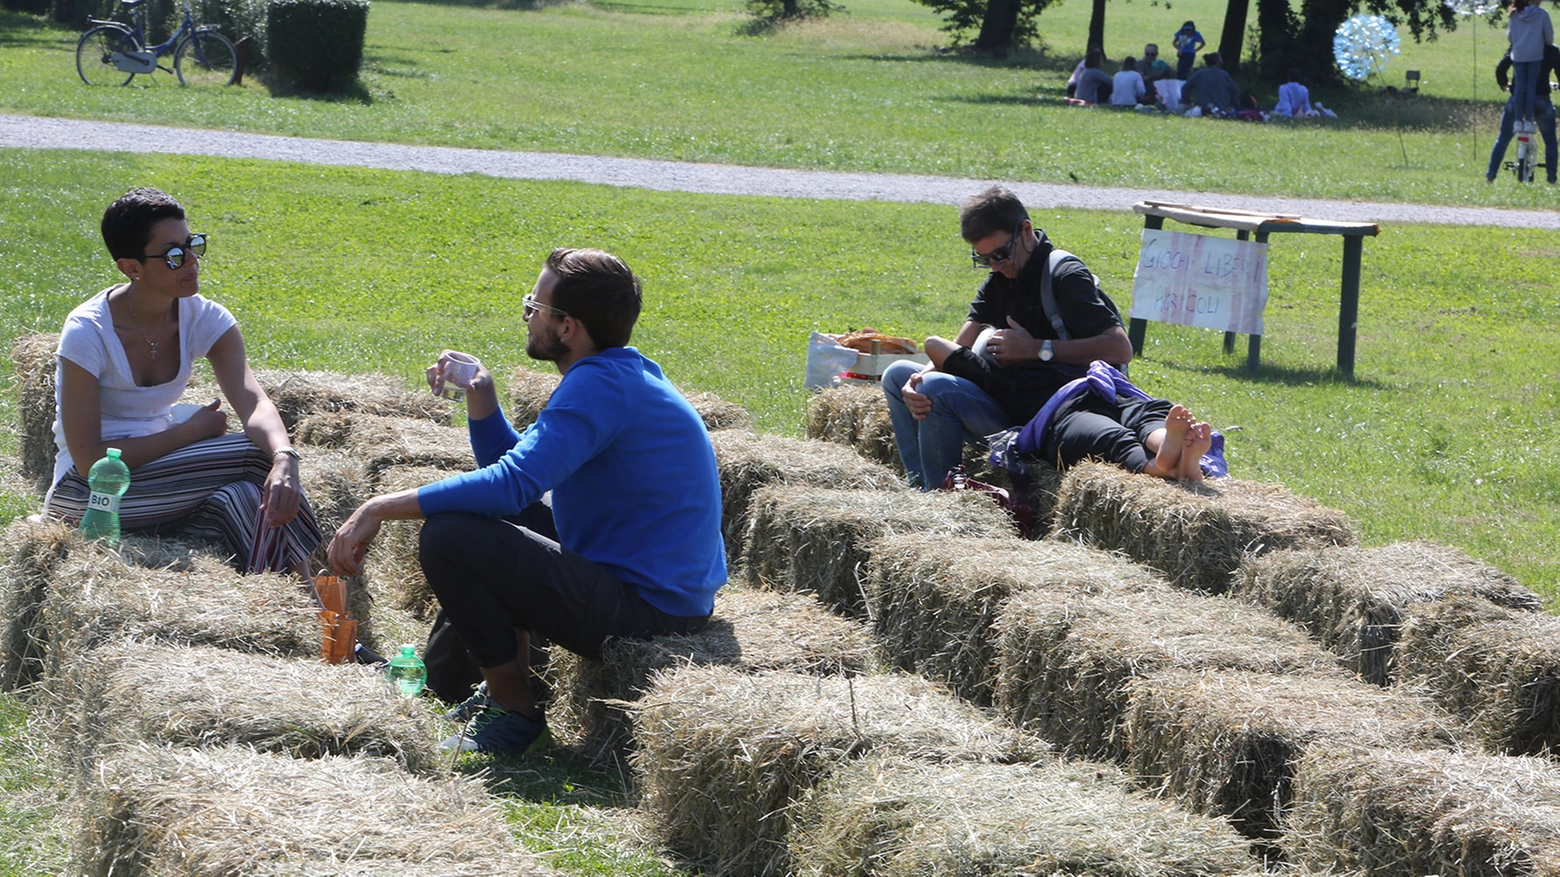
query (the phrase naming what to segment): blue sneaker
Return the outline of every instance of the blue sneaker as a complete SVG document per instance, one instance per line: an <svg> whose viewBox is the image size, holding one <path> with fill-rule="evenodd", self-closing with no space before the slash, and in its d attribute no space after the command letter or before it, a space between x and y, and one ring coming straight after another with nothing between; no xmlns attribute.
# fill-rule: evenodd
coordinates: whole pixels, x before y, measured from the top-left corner
<svg viewBox="0 0 1560 877"><path fill-rule="evenodd" d="M451 721L463 724L467 723L491 703L487 693L487 684L484 679L476 688L471 696L445 713L445 718Z"/></svg>
<svg viewBox="0 0 1560 877"><path fill-rule="evenodd" d="M534 721L517 712L510 711L490 702L488 706L471 719L461 733L444 740L440 748L468 752L491 752L517 756L525 753L546 729L545 719Z"/></svg>

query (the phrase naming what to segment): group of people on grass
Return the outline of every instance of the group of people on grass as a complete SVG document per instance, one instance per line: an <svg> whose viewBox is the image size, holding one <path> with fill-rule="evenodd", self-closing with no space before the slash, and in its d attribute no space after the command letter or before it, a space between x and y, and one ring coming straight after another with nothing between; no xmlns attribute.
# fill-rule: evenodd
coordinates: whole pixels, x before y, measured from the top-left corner
<svg viewBox="0 0 1560 877"><path fill-rule="evenodd" d="M1287 82L1280 87L1278 101L1271 111L1262 112L1255 97L1242 91L1223 66L1223 58L1217 51L1204 54L1204 66L1195 69L1196 53L1207 44L1193 22L1188 20L1172 38L1178 60L1174 68L1159 57L1159 46L1153 42L1145 45L1141 59L1126 56L1115 75L1104 72L1104 51L1093 46L1075 68L1067 84L1067 101L1079 105L1103 105L1126 109L1142 108L1198 116L1228 117L1260 121L1271 115L1287 117L1311 117L1330 114L1325 108L1312 106L1298 69L1291 69Z"/></svg>
<svg viewBox="0 0 1560 877"><path fill-rule="evenodd" d="M656 364L629 344L643 304L640 280L621 259L600 250L560 248L550 253L519 310L530 358L554 363L564 378L532 425L517 432L502 413L493 375L480 363L469 379L449 366L464 354L445 349L426 375L435 393L452 381L463 391L475 469L409 490L373 497L351 513L332 536L326 554L331 572L359 575L384 521L423 518L418 554L424 574L483 682L449 714L464 724L446 748L522 754L546 729L533 686L531 647L537 638L597 659L606 640L700 631L728 574L721 530L721 492L714 453L702 420ZM199 294L200 266L209 244L174 198L154 188L136 188L115 201L102 215L102 238L122 279L75 307L65 321L56 357L56 471L44 506L47 516L76 523L92 501L86 471L112 447L120 450L133 478L117 509L126 530L206 536L226 543L241 571L289 570L312 590L309 560L324 538L301 485L300 466L307 464L247 361L243 336L231 311ZM930 366L891 369L883 382L909 483L932 490L959 460L964 444L1044 415L1034 454L1060 467L1095 457L1162 478L1199 482L1212 430L1184 409L1131 388L1111 364L1124 367L1133 353L1114 307L1076 257L1052 263L1054 248L1011 191L994 187L965 201L959 218L975 264L990 271L955 339L926 338ZM178 405L196 359L205 358L243 431L230 434L222 399L182 411ZM380 660L360 647L359 661Z"/></svg>

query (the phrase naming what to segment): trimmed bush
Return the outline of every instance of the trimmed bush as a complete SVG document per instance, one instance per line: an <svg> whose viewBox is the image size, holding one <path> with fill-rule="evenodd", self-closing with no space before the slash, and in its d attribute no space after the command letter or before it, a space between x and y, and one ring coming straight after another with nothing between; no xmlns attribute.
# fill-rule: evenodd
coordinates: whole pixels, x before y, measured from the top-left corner
<svg viewBox="0 0 1560 877"><path fill-rule="evenodd" d="M355 81L362 60L369 3L365 0L272 0L267 13L268 55L278 74L285 81L311 91L330 91L342 89Z"/></svg>

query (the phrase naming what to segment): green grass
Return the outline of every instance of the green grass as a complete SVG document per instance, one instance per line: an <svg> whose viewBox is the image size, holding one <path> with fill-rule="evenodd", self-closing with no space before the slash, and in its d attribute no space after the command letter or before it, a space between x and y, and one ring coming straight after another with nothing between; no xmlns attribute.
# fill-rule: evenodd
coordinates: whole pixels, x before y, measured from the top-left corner
<svg viewBox="0 0 1560 877"><path fill-rule="evenodd" d="M644 157L765 166L930 173L973 177L1399 201L1550 207L1553 195L1542 187L1485 186L1481 175L1498 110L1492 83L1480 88L1481 103L1467 101L1473 89L1472 28L1409 51L1383 77L1397 83L1409 65L1426 69L1425 96L1396 107L1361 93L1320 94L1344 113L1344 120L1245 125L1068 108L1057 101L1087 25L1088 3L1063 4L1041 17L1053 54L1025 53L1000 61L934 51L945 39L930 11L907 0L863 0L830 20L751 38L738 33L744 18L734 0L626 0L605 4L566 3L531 9L385 2L372 9L361 92L335 100L275 96L254 80L237 90L183 89L165 74L128 89L84 87L74 75L74 34L13 13L0 16L0 110L340 138ZM1194 0L1169 8L1150 1L1111 7L1109 46L1136 53L1147 38L1161 42L1188 15L1216 34L1222 3ZM1478 64L1487 79L1500 32L1486 28Z"/></svg>

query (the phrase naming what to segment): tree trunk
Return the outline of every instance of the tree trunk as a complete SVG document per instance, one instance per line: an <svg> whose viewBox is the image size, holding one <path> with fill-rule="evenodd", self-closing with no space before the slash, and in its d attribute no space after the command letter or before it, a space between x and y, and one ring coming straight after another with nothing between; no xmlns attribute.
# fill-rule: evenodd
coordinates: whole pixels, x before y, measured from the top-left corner
<svg viewBox="0 0 1560 877"><path fill-rule="evenodd" d="M1232 76L1238 75L1250 0L1227 0L1227 8L1218 48L1223 68Z"/></svg>
<svg viewBox="0 0 1560 877"><path fill-rule="evenodd" d="M1258 32L1258 60L1262 78L1269 82L1286 82L1289 69L1296 64L1293 48L1298 42L1298 20L1290 6L1289 0L1257 0Z"/></svg>
<svg viewBox="0 0 1560 877"><path fill-rule="evenodd" d="M1020 9L1020 0L989 0L979 36L975 42L975 48L989 50L1003 56L1011 48Z"/></svg>
<svg viewBox="0 0 1560 877"><path fill-rule="evenodd" d="M1093 0L1087 38L1086 48L1100 47L1103 55L1104 49L1105 11L1106 0Z"/></svg>

